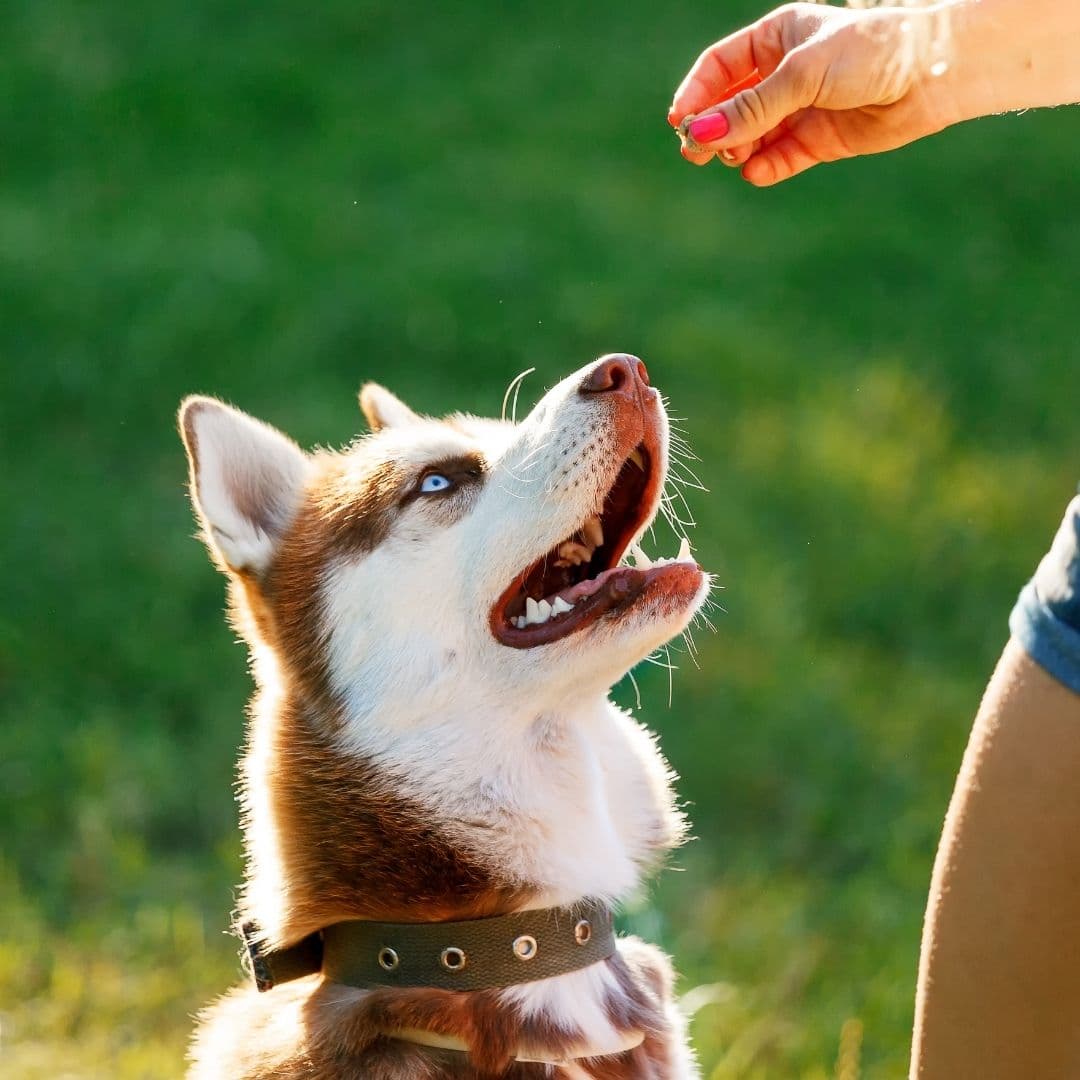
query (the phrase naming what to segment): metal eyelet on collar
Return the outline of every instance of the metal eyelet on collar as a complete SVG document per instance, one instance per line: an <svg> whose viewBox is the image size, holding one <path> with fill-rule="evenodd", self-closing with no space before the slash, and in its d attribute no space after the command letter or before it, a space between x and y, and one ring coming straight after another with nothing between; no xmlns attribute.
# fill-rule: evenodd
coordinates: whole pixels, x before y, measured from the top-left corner
<svg viewBox="0 0 1080 1080"><path fill-rule="evenodd" d="M448 947L443 949L440 958L440 962L445 969L452 972L462 971L467 966L467 958L466 954L462 949L455 947Z"/></svg>
<svg viewBox="0 0 1080 1080"><path fill-rule="evenodd" d="M397 969L400 963L400 959L396 951L389 947L383 947L378 954L378 963L381 968L386 971L393 971Z"/></svg>
<svg viewBox="0 0 1080 1080"><path fill-rule="evenodd" d="M591 922L587 919L581 919L575 924L574 933L575 942L579 945L584 945L588 943L592 936L592 927Z"/></svg>
<svg viewBox="0 0 1080 1080"><path fill-rule="evenodd" d="M512 944L512 948L515 956L522 961L528 961L533 959L538 953L538 944L534 936L525 934L515 938Z"/></svg>

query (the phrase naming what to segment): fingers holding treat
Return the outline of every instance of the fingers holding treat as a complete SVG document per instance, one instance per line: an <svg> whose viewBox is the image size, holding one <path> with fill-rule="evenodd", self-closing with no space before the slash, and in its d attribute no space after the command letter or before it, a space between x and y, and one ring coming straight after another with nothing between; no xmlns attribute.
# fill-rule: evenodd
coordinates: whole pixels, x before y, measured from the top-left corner
<svg viewBox="0 0 1080 1080"><path fill-rule="evenodd" d="M724 139L729 131L729 120L719 105L746 89L757 85L762 79L756 69L738 81L730 84L723 90L717 103L700 112L686 114L674 125L681 144L681 155L693 164L705 165L715 157L719 157L725 165L741 165L753 152L753 145L718 150L708 144Z"/></svg>

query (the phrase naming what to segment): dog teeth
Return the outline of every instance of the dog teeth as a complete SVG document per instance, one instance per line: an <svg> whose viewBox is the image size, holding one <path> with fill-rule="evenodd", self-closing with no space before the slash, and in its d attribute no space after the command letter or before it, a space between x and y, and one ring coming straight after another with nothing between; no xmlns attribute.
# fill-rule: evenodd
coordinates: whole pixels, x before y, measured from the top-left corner
<svg viewBox="0 0 1080 1080"><path fill-rule="evenodd" d="M641 470L644 471L645 466L644 457L639 449L635 449L629 456L628 460L631 462Z"/></svg>
<svg viewBox="0 0 1080 1080"><path fill-rule="evenodd" d="M604 541L602 526L600 517L594 516L585 521L582 532L586 540L594 549L601 546Z"/></svg>
<svg viewBox="0 0 1080 1080"><path fill-rule="evenodd" d="M531 625L542 625L552 618L566 613L573 610L575 606L559 596L555 596L553 600L542 599L537 601L530 597L526 598L525 614L512 618L511 622L517 629L523 629Z"/></svg>
<svg viewBox="0 0 1080 1080"><path fill-rule="evenodd" d="M690 543L687 537L682 537L678 554L674 557L663 557L650 561L636 545L630 549L635 559L636 566L643 569L658 568L677 563L694 563L695 561L691 552Z"/></svg>
<svg viewBox="0 0 1080 1080"><path fill-rule="evenodd" d="M556 550L557 559L554 565L561 568L588 563L592 558L597 547L603 545L603 530L599 517L593 516L584 523L579 533L579 539L569 539L560 544Z"/></svg>
<svg viewBox="0 0 1080 1080"><path fill-rule="evenodd" d="M588 562L592 556L592 551L583 544L569 540L562 543L556 551L560 557L559 562L565 561L566 565L579 565Z"/></svg>

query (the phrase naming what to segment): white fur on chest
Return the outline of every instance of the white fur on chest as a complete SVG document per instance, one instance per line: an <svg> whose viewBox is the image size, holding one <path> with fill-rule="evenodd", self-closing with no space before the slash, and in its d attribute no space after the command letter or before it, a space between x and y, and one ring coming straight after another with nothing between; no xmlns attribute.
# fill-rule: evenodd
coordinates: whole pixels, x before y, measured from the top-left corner
<svg viewBox="0 0 1080 1080"><path fill-rule="evenodd" d="M651 736L629 716L601 698L555 714L495 716L482 709L429 721L420 717L404 725L384 726L369 717L350 731L349 748L373 762L400 793L430 815L431 822L504 880L533 887L537 892L529 906L539 907L569 903L589 896L615 902L633 892L645 867L677 839L680 822L672 807L669 772Z"/></svg>

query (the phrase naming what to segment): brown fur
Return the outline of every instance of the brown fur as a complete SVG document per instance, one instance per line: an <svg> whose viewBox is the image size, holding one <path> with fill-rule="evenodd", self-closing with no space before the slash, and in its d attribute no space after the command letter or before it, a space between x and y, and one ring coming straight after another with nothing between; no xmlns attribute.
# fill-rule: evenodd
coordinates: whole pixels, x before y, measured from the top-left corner
<svg viewBox="0 0 1080 1080"><path fill-rule="evenodd" d="M316 703L329 720L338 710L330 691L326 659L326 639L321 618L319 594L329 561L338 553L360 555L373 550L386 535L395 518L404 478L396 466L360 449L346 456L325 455L316 460L317 472L295 518L280 543L274 559L261 582L247 582L246 597L250 607L263 610L271 618L264 629L264 637L287 668L287 676L302 697Z"/></svg>

